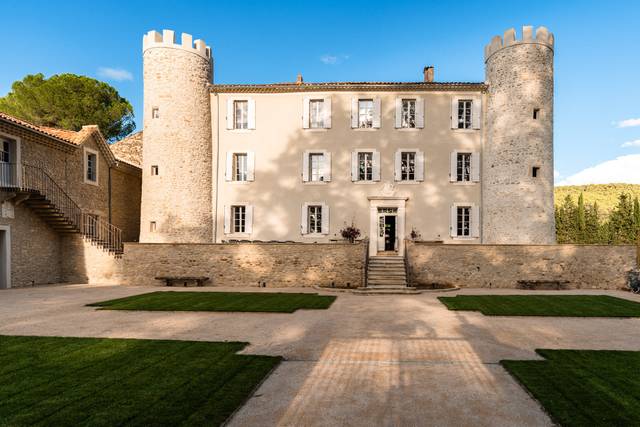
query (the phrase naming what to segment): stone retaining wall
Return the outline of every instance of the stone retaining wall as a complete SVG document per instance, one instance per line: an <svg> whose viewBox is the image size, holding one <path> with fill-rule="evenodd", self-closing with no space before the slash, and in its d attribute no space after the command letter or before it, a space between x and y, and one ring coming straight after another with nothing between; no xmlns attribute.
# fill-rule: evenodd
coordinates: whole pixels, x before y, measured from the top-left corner
<svg viewBox="0 0 640 427"><path fill-rule="evenodd" d="M623 289L627 287L627 273L636 266L636 247L632 245L605 246L601 245L447 245L422 242L408 242L407 247L410 267L410 278L414 284L448 283L461 287L515 288L518 280L561 281L569 281L567 287L572 288Z"/></svg>
<svg viewBox="0 0 640 427"><path fill-rule="evenodd" d="M355 244L261 243L217 244L175 244L125 243L123 283L131 285L163 285L154 277L161 276L206 276L212 278L206 285L221 286L257 286L264 281L267 287L329 286L342 287L358 287L362 285L363 278L364 256L366 245L360 242Z"/></svg>

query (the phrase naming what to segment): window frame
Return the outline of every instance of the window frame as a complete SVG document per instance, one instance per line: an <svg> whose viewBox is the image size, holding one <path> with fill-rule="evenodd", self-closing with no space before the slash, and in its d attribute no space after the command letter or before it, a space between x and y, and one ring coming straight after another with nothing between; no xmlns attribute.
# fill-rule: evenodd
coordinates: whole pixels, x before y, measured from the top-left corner
<svg viewBox="0 0 640 427"><path fill-rule="evenodd" d="M234 235L247 234L247 205L243 204L232 204L229 209L230 221L230 234ZM235 218L239 212L241 218ZM235 228L239 225L240 229Z"/></svg>
<svg viewBox="0 0 640 427"><path fill-rule="evenodd" d="M306 225L307 235L316 236L322 236L324 231L322 226L324 213L323 210L323 205L318 203L311 203L306 206L307 214L307 223ZM313 219L315 226L315 230L312 226L312 209L316 210L315 216Z"/></svg>
<svg viewBox="0 0 640 427"><path fill-rule="evenodd" d="M458 204L454 207L456 208L456 238L467 239L473 238L472 224L473 216L473 206L469 204ZM466 210L466 228L467 234L461 233L460 232L461 229L464 233L465 219L465 215L464 210ZM461 214L462 216L462 224L461 221Z"/></svg>
<svg viewBox="0 0 640 427"><path fill-rule="evenodd" d="M473 124L473 106L474 100L471 98L461 98L457 100L457 130L470 130L474 129ZM462 109L460 108L462 103Z"/></svg>
<svg viewBox="0 0 640 427"><path fill-rule="evenodd" d="M375 165L374 164L374 151L361 150L363 151L357 151L357 178L356 182L374 182L374 169ZM366 169L367 167L365 163L364 178L361 178L361 175L363 172L361 168L361 156L364 156L364 162L368 161L367 160L366 155L370 156L369 160L370 164L370 179L367 179L367 171Z"/></svg>
<svg viewBox="0 0 640 427"><path fill-rule="evenodd" d="M233 113L233 130L249 130L249 99L232 99ZM244 111L241 110L240 120L244 117L245 122L239 122L238 111L237 105L242 104L245 106ZM239 123L244 126L238 126Z"/></svg>
<svg viewBox="0 0 640 427"><path fill-rule="evenodd" d="M417 160L418 154L417 150L400 150L400 182L406 183L413 182L417 182ZM409 162L409 156L413 156L413 178L409 178L411 172L404 172L402 164L403 164L405 155L407 155L407 162ZM404 176L406 174L407 178L405 180Z"/></svg>
<svg viewBox="0 0 640 427"><path fill-rule="evenodd" d="M324 163L326 160L326 155L324 151L312 151L307 153L308 160L307 181L305 182L312 183L322 183L326 182L324 179L324 172L323 174L325 168ZM317 171L315 171L317 174L317 179L314 179L314 164L313 163L314 159L319 159L317 165Z"/></svg>
<svg viewBox="0 0 640 427"><path fill-rule="evenodd" d="M473 181L472 177L473 159L473 153L465 151L455 151L456 157L456 180L453 182L460 183L472 183ZM462 165L460 164L460 160L461 156L463 159L468 156L468 161L467 168L468 166L467 175L467 179L465 179L464 160Z"/></svg>
<svg viewBox="0 0 640 427"><path fill-rule="evenodd" d="M374 98L358 98L358 120L357 125L358 123L357 129L374 129L375 100ZM365 115L369 116L370 122L368 126L363 126L364 123L363 118L363 111L362 103L370 103L370 109L368 115L365 110Z"/></svg>
<svg viewBox="0 0 640 427"><path fill-rule="evenodd" d="M248 152L232 152L231 180L232 182L243 183L249 181L249 158L248 160L249 154ZM241 171L240 166L241 164L244 165L244 172ZM238 160L243 157L244 161L242 163ZM244 175L244 179L238 179L242 176L242 172Z"/></svg>
<svg viewBox="0 0 640 427"><path fill-rule="evenodd" d="M307 123L309 129L325 129L325 102L324 98L312 98L308 100L309 104L309 110L308 125ZM317 115L315 123L314 120L314 115ZM320 106L314 110L313 106Z"/></svg>
<svg viewBox="0 0 640 427"><path fill-rule="evenodd" d="M84 156L83 165L83 183L98 186L99 184L99 155L98 151L90 148L84 147L83 150L83 158ZM95 156L95 179L91 180L88 176L89 168L89 156Z"/></svg>
<svg viewBox="0 0 640 427"><path fill-rule="evenodd" d="M417 108L418 98L401 98L401 112L400 129L417 129ZM413 126L410 126L408 122L405 122L405 119L409 119L411 114L410 106L413 102ZM405 102L409 103L409 110L405 112ZM408 113L408 118L406 113Z"/></svg>

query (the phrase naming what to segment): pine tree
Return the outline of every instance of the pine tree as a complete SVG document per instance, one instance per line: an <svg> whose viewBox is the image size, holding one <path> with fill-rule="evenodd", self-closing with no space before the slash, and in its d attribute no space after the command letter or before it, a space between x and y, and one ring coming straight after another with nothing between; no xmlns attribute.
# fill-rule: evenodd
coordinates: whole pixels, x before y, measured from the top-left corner
<svg viewBox="0 0 640 427"><path fill-rule="evenodd" d="M612 211L609 217L608 226L609 224L609 241L614 244L623 244L634 243L636 239L636 235L634 223L634 206L629 195L624 193L619 196L618 204Z"/></svg>

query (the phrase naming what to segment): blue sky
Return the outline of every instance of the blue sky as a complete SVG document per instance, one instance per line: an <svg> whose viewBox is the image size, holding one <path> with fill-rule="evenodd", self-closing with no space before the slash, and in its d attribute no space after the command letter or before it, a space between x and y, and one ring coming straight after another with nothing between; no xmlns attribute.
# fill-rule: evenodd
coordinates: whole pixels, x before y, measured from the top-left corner
<svg viewBox="0 0 640 427"><path fill-rule="evenodd" d="M215 83L258 83L292 81L299 71L307 81L367 80L402 81L420 81L422 66L434 64L438 81L484 81L483 47L491 37L513 27L546 25L556 36L555 64L555 154L557 183L628 182L640 183L640 1L483 1L479 2L407 1L266 2L234 1L137 1L67 2L2 0L3 15L13 17L0 25L0 38L3 42L0 76L0 97L9 92L11 83L27 74L41 72L47 75L68 72L86 75L107 81L134 105L138 125L142 123L141 43L143 34L149 30L166 28L190 33L212 45L215 62Z"/></svg>

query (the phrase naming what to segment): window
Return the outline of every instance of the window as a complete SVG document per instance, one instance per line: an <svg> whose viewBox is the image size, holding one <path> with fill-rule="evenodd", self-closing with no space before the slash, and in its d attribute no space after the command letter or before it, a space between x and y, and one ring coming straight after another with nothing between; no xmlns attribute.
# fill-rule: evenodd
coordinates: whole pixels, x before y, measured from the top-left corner
<svg viewBox="0 0 640 427"><path fill-rule="evenodd" d="M1 141L0 148L0 162L5 163L10 163L11 159L11 141L6 139L2 139Z"/></svg>
<svg viewBox="0 0 640 427"><path fill-rule="evenodd" d="M401 181L412 181L416 180L416 152L401 152Z"/></svg>
<svg viewBox="0 0 640 427"><path fill-rule="evenodd" d="M233 153L233 181L248 181L248 157L246 153Z"/></svg>
<svg viewBox="0 0 640 427"><path fill-rule="evenodd" d="M358 100L358 128L372 128L373 126L374 105L374 101L371 99L364 100Z"/></svg>
<svg viewBox="0 0 640 427"><path fill-rule="evenodd" d="M156 176L159 175L159 167L156 165L152 165L151 168L151 174L152 176Z"/></svg>
<svg viewBox="0 0 640 427"><path fill-rule="evenodd" d="M540 168L541 167L534 166L532 169L532 176L533 178L537 178L539 174Z"/></svg>
<svg viewBox="0 0 640 427"><path fill-rule="evenodd" d="M533 119L536 120L539 118L540 110L539 108L535 108L533 111Z"/></svg>
<svg viewBox="0 0 640 427"><path fill-rule="evenodd" d="M309 101L309 127L315 129L324 128L324 99L314 99Z"/></svg>
<svg viewBox="0 0 640 427"><path fill-rule="evenodd" d="M157 229L156 223L155 221L151 221L150 224L150 229L149 227L150 232L156 232L156 227Z"/></svg>
<svg viewBox="0 0 640 427"><path fill-rule="evenodd" d="M316 182L323 181L323 173L324 153L309 153L309 181Z"/></svg>
<svg viewBox="0 0 640 427"><path fill-rule="evenodd" d="M416 128L416 99L402 99L401 124L401 128Z"/></svg>
<svg viewBox="0 0 640 427"><path fill-rule="evenodd" d="M358 152L358 181L373 181L373 152Z"/></svg>
<svg viewBox="0 0 640 427"><path fill-rule="evenodd" d="M85 154L85 182L95 184L97 184L98 178L98 159L97 152L89 149L85 148L84 152Z"/></svg>
<svg viewBox="0 0 640 427"><path fill-rule="evenodd" d="M246 206L243 205L231 206L232 228L232 233L246 233Z"/></svg>
<svg viewBox="0 0 640 427"><path fill-rule="evenodd" d="M233 102L234 116L234 129L248 129L248 122L249 124L248 115L248 100L237 100Z"/></svg>
<svg viewBox="0 0 640 427"><path fill-rule="evenodd" d="M472 106L473 102L470 100L458 100L458 124L457 129L468 129L472 128Z"/></svg>
<svg viewBox="0 0 640 427"><path fill-rule="evenodd" d="M456 182L467 182L471 181L471 161L472 153L457 153L456 170Z"/></svg>
<svg viewBox="0 0 640 427"><path fill-rule="evenodd" d="M456 224L457 230L457 236L464 237L471 237L471 206L457 206L457 220Z"/></svg>
<svg viewBox="0 0 640 427"><path fill-rule="evenodd" d="M308 233L313 234L322 234L322 205L309 205L307 208L307 217L308 221L307 226Z"/></svg>
<svg viewBox="0 0 640 427"><path fill-rule="evenodd" d="M153 107L152 110L152 119L156 119L159 118L159 108L157 107Z"/></svg>

